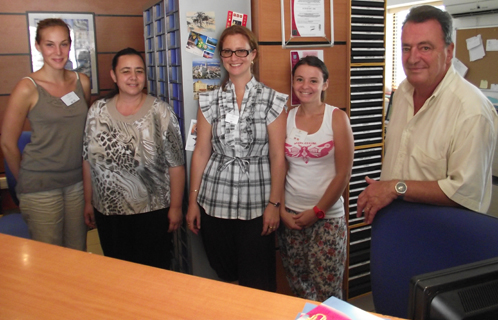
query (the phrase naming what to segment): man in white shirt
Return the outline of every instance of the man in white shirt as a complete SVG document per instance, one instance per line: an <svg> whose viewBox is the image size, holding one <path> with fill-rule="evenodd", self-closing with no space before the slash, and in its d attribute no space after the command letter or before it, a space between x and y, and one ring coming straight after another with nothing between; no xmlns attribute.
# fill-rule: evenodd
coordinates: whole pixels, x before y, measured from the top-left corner
<svg viewBox="0 0 498 320"><path fill-rule="evenodd" d="M387 129L386 144L386 152L383 163L380 181L376 181L366 177L367 187L360 195L357 202L358 216L365 212L365 223L371 223L377 211L399 198L407 201L446 206L463 207L486 214L491 200L492 176L491 169L498 128L498 116L494 107L481 91L457 74L451 63L454 51L454 44L451 39L452 29L452 19L448 13L434 7L425 5L413 8L408 15L403 25L402 34L402 58L404 70L407 77L400 85L394 96L392 115Z"/></svg>

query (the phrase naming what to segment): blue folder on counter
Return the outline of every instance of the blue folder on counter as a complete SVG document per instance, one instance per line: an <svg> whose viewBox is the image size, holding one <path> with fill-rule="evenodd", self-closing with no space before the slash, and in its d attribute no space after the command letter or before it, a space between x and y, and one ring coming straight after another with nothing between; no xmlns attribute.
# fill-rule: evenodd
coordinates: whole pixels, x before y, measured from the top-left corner
<svg viewBox="0 0 498 320"><path fill-rule="evenodd" d="M322 305L325 305L340 312L348 317L352 320L378 320L383 319L346 302L335 297L331 297L322 303ZM318 306L310 303L306 303L303 309L302 314L305 314L311 311ZM302 316L300 315L296 316L296 320Z"/></svg>

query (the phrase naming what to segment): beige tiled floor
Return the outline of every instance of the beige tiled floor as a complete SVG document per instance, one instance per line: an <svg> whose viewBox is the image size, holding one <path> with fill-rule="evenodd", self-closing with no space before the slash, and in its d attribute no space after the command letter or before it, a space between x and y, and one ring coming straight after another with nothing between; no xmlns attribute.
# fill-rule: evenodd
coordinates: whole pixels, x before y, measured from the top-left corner
<svg viewBox="0 0 498 320"><path fill-rule="evenodd" d="M87 235L87 251L96 254L104 255L101 247L97 229L92 229L94 230L89 231Z"/></svg>

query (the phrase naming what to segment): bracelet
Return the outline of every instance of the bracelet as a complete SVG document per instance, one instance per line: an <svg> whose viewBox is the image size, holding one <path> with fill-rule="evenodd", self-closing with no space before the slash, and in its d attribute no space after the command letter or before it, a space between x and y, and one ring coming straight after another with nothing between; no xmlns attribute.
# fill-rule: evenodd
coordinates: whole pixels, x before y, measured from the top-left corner
<svg viewBox="0 0 498 320"><path fill-rule="evenodd" d="M280 206L280 202L277 202L275 203L271 201L267 201L269 202L269 204L273 205L273 206L278 208Z"/></svg>

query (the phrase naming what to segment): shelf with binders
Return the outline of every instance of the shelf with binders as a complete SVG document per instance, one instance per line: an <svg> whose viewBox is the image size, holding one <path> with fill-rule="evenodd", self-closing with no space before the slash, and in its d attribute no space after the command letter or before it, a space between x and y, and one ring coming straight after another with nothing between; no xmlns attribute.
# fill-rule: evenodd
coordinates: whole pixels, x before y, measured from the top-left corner
<svg viewBox="0 0 498 320"><path fill-rule="evenodd" d="M382 0L351 0L351 30L349 42L350 60L350 78L349 113L355 148L352 173L348 188L347 201L349 241L347 280L346 279L347 298L351 298L371 291L370 280L370 236L371 226L364 223L364 216L357 218L357 203L359 195L368 185L365 180L366 176L379 181L382 166L384 135L384 107L385 37L385 26L386 2Z"/></svg>
<svg viewBox="0 0 498 320"><path fill-rule="evenodd" d="M172 108L178 118L181 129L182 135L184 134L184 113L182 83L182 66L181 59L178 0L159 1L152 1L143 9L145 46L145 57L148 81L148 93L168 103ZM172 269L179 271L186 271L190 270L188 254L188 245L186 229L182 226L181 230L174 233L174 245L175 249Z"/></svg>
<svg viewBox="0 0 498 320"><path fill-rule="evenodd" d="M371 239L369 235L360 238L354 241L350 241L349 250L349 256L350 258L347 272L348 274L348 293L347 298L351 298L371 291L370 279L371 281L370 272L370 245ZM351 232L355 230L350 230L350 237L352 236Z"/></svg>
<svg viewBox="0 0 498 320"><path fill-rule="evenodd" d="M358 282L362 282L362 278L368 278L370 274L370 259L369 254L365 254L370 247L371 231L371 226L369 225L363 227L350 230L350 256L355 257L352 259L350 259L350 263L348 269L348 274L351 279L358 279ZM361 293L368 292L370 288L367 286L362 285L361 287L366 291Z"/></svg>
<svg viewBox="0 0 498 320"><path fill-rule="evenodd" d="M364 219L363 217L357 218L357 211L356 209L358 196L366 187L365 177L368 176L373 179L379 180L380 176L380 173L382 165L382 147L374 147L372 148L360 149L354 151L354 156L352 172L349 185L348 210L349 211L348 222L350 227L356 226L363 223Z"/></svg>

